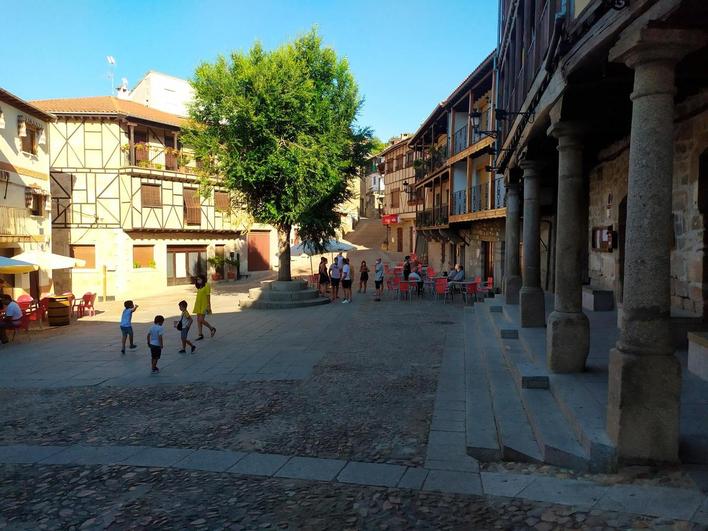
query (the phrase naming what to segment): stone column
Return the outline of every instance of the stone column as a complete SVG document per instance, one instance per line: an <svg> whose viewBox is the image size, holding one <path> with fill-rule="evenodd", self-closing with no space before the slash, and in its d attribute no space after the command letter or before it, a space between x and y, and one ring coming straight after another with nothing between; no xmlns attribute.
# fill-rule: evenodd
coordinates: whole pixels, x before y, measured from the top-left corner
<svg viewBox="0 0 708 531"><path fill-rule="evenodd" d="M620 460L627 462L656 461L669 462L678 461L680 407L681 367L675 355L670 332L670 256L672 241L672 178L673 172L674 66L683 55L705 43L705 35L694 31L645 28L622 37L610 52L610 60L624 62L634 70L634 82L630 145L627 205L626 250L621 331L616 347L610 352L607 427L611 440L616 444Z"/></svg>
<svg viewBox="0 0 708 531"><path fill-rule="evenodd" d="M582 127L577 123L553 121L548 133L558 139L559 162L555 254L555 290L554 311L549 315L546 342L547 363L550 370L559 373L580 372L584 370L589 350L589 322L587 317L582 311L582 253L587 237L582 230L585 225L584 220L587 216L583 198L582 151Z"/></svg>
<svg viewBox="0 0 708 531"><path fill-rule="evenodd" d="M506 303L517 305L519 304L519 293L522 282L520 272L520 258L519 254L520 234L520 194L518 183L510 183L507 187L506 195L507 201L505 232L505 268L504 291Z"/></svg>
<svg viewBox="0 0 708 531"><path fill-rule="evenodd" d="M539 171L542 165L536 161L521 161L520 166L524 171L523 176L524 190L523 225L523 240L524 262L522 282L522 287L520 291L520 314L522 327L541 327L545 325L545 308L544 293L541 287L540 270L540 181Z"/></svg>

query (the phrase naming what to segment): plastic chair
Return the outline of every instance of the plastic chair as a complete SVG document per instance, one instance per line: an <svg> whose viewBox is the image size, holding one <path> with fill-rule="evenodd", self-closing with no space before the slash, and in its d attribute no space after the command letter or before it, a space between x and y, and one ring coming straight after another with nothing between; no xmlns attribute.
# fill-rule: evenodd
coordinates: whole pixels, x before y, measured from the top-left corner
<svg viewBox="0 0 708 531"><path fill-rule="evenodd" d="M478 292L485 297L489 296L493 287L493 278L489 277L486 283L481 281L481 277L477 277L476 281L478 288Z"/></svg>
<svg viewBox="0 0 708 531"><path fill-rule="evenodd" d="M471 297L473 302L476 300L477 294L477 282L471 283L465 285L465 288L462 293L464 302L467 303L467 299Z"/></svg>
<svg viewBox="0 0 708 531"><path fill-rule="evenodd" d="M16 302L20 305L27 303L32 303L34 300L30 295L26 294L21 294L16 300Z"/></svg>
<svg viewBox="0 0 708 531"><path fill-rule="evenodd" d="M435 272L432 266L428 266L427 271L427 276L429 279L433 279L435 275Z"/></svg>
<svg viewBox="0 0 708 531"><path fill-rule="evenodd" d="M434 291L435 289L435 299L437 300L440 295L444 296L443 297L444 304L449 294L452 300L452 294L449 288L448 282L447 278L439 278L435 280Z"/></svg>
<svg viewBox="0 0 708 531"><path fill-rule="evenodd" d="M95 311L93 307L92 300L95 296L95 294L90 292L86 292L81 298L75 300L72 307L72 314L74 310L78 317L83 317L87 312L91 315L95 315Z"/></svg>
<svg viewBox="0 0 708 531"><path fill-rule="evenodd" d="M411 298L410 289L412 284L408 281L401 281L399 282L398 291L398 300L400 301L401 297L404 293L410 303Z"/></svg>

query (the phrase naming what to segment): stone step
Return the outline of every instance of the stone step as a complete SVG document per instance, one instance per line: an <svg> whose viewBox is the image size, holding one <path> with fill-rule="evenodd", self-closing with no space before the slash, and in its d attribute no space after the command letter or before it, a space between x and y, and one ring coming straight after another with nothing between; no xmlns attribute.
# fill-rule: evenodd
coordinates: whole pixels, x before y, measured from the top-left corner
<svg viewBox="0 0 708 531"><path fill-rule="evenodd" d="M543 462L575 470L586 471L590 469L590 459L588 454L579 442L569 424L550 391L543 389L522 389L521 393L523 402L535 436L543 455Z"/></svg>
<svg viewBox="0 0 708 531"><path fill-rule="evenodd" d="M501 351L501 346L494 331L489 312L479 311L476 315L478 326L476 331L477 345L490 387L493 408L497 429L498 437L503 459L510 460L532 462L542 462L542 454L536 441L512 373Z"/></svg>
<svg viewBox="0 0 708 531"><path fill-rule="evenodd" d="M581 445L583 438L582 433L577 433L571 420L567 417L566 412L554 395L550 392L550 376L545 366L545 329L526 329L518 327L520 341L500 338L500 330L514 324L515 313L513 309L503 312L503 316L489 313L489 320L496 329L496 334L509 368L514 375L514 382L520 396L534 435L542 454L542 462L583 471L603 466L600 462L596 464L592 463L592 441ZM596 445L595 453L598 457L607 450ZM603 456L602 463L608 460Z"/></svg>
<svg viewBox="0 0 708 531"><path fill-rule="evenodd" d="M272 280L261 281L261 287L266 290L277 291L296 291L303 290L307 288L307 282L303 280L282 281Z"/></svg>
<svg viewBox="0 0 708 531"><path fill-rule="evenodd" d="M590 458L590 469L594 472L600 472L614 469L616 465L616 449L611 442L606 431L606 407L593 397L590 391L577 375L554 375L549 375L550 383L550 390L573 431Z"/></svg>
<svg viewBox="0 0 708 531"><path fill-rule="evenodd" d="M318 290L311 288L295 291L280 291L261 288L251 288L249 291L249 298L256 300L284 301L316 299L320 296Z"/></svg>
<svg viewBox="0 0 708 531"><path fill-rule="evenodd" d="M483 462L498 461L503 457L499 443L491 397L486 371L481 358L482 349L479 345L479 330L474 307L465 307L463 316L464 332L465 366L466 444L467 454Z"/></svg>
<svg viewBox="0 0 708 531"><path fill-rule="evenodd" d="M288 301L258 300L248 299L243 299L239 301L239 305L241 308L262 309L291 309L295 308L316 306L330 303L330 298L317 298L315 299Z"/></svg>

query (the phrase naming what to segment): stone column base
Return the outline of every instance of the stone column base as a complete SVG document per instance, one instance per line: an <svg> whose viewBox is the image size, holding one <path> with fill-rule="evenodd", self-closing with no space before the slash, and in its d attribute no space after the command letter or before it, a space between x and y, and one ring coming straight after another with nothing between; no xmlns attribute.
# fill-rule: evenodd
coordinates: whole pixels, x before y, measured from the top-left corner
<svg viewBox="0 0 708 531"><path fill-rule="evenodd" d="M587 316L583 313L571 313L554 311L549 316L546 335L547 363L549 369L555 373L565 373L580 372L584 370L589 351L589 322Z"/></svg>
<svg viewBox="0 0 708 531"><path fill-rule="evenodd" d="M522 327L541 327L545 326L545 298L543 290L540 288L521 287L519 300L520 304L520 321Z"/></svg>
<svg viewBox="0 0 708 531"><path fill-rule="evenodd" d="M616 446L619 459L621 463L678 462L679 444L681 369L678 359L673 355L638 355L626 353L618 349L610 351L607 426L608 435Z"/></svg>
<svg viewBox="0 0 708 531"><path fill-rule="evenodd" d="M519 305L519 295L522 284L522 280L520 276L513 276L506 279L504 289L505 300L506 304Z"/></svg>

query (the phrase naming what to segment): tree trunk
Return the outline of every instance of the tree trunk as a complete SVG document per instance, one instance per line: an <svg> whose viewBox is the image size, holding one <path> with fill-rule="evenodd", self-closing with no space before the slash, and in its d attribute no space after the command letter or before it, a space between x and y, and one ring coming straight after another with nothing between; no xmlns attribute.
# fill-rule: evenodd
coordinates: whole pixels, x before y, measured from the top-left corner
<svg viewBox="0 0 708 531"><path fill-rule="evenodd" d="M277 228L278 232L279 267L278 276L277 280L282 281L288 281L292 280L291 273L291 260L290 243L289 238L291 229L291 225L285 225Z"/></svg>

